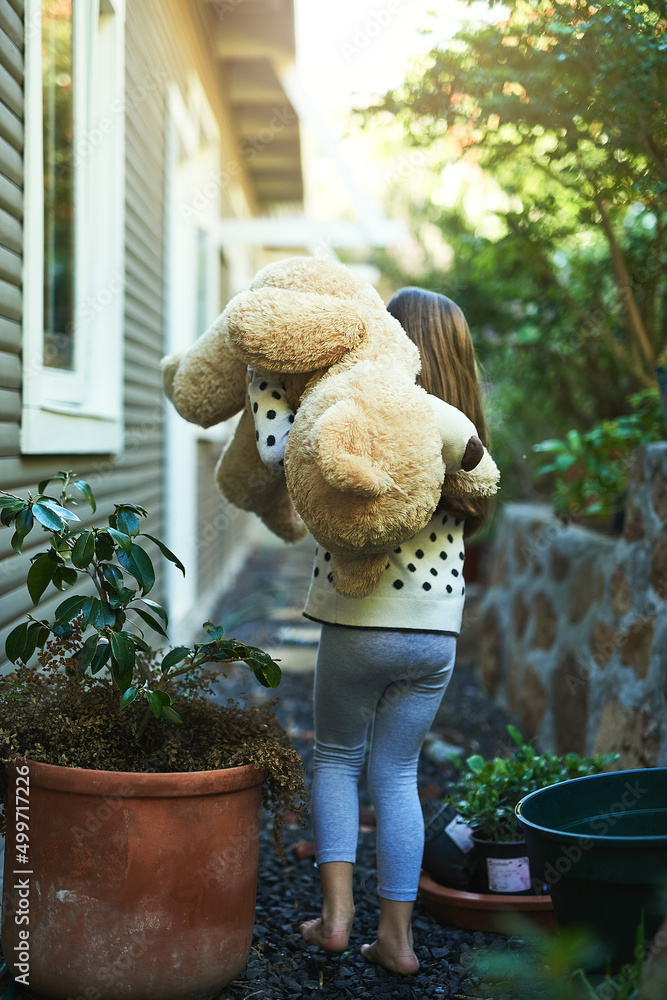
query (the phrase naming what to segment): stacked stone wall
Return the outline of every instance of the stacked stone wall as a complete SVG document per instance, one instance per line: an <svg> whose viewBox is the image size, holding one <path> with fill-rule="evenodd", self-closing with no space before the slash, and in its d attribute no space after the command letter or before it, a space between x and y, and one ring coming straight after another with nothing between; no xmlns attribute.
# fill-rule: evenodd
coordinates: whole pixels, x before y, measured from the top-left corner
<svg viewBox="0 0 667 1000"><path fill-rule="evenodd" d="M619 768L667 765L667 443L661 442L636 452L631 470L623 535L613 536L557 519L545 505L508 504L501 510L491 562L489 586L482 602L479 661L486 688L511 711L528 737L536 737L540 747L562 753L619 752Z"/></svg>

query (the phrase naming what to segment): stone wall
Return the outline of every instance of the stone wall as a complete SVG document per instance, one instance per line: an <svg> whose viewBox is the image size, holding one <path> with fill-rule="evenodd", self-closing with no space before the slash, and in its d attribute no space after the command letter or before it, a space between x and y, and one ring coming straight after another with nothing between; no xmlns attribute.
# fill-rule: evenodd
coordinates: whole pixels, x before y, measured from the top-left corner
<svg viewBox="0 0 667 1000"><path fill-rule="evenodd" d="M548 507L510 503L501 509L491 561L489 586L482 603L479 664L486 688L509 709L528 737L536 737L540 747L558 752L620 752L619 768L667 765L667 443L659 442L637 452L631 469L624 532L616 537L556 519Z"/></svg>

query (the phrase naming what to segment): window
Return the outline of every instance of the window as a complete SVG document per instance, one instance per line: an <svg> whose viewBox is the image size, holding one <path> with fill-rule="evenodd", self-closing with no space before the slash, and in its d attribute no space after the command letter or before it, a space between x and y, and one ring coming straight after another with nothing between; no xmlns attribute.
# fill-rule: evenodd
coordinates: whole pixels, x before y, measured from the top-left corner
<svg viewBox="0 0 667 1000"><path fill-rule="evenodd" d="M29 0L26 6L24 314L23 402L21 448L23 453L113 453L122 448L122 365L124 277L124 0Z"/></svg>

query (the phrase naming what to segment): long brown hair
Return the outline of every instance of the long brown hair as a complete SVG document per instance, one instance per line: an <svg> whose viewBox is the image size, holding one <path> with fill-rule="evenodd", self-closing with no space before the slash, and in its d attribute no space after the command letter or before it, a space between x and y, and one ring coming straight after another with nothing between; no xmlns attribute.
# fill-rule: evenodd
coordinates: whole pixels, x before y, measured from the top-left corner
<svg viewBox="0 0 667 1000"><path fill-rule="evenodd" d="M489 446L489 435L484 416L477 364L472 337L463 312L452 300L442 295L414 287L406 287L397 292L386 307L421 351L422 367L418 382L426 391L457 407L472 420L484 445ZM485 497L447 495L447 476L443 490L443 503L453 515L465 517L466 523L465 532L468 537L480 530L489 515L489 500Z"/></svg>

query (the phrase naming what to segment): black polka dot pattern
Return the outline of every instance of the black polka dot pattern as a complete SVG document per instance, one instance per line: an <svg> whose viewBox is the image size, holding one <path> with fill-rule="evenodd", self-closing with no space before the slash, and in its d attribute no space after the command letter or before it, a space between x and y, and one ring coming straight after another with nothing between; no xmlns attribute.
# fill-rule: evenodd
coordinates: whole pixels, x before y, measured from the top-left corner
<svg viewBox="0 0 667 1000"><path fill-rule="evenodd" d="M248 390L251 403L259 454L264 464L274 469L282 469L284 464L283 460L288 434L294 419L294 415L285 396L283 383L265 377L260 380L250 368L251 377Z"/></svg>
<svg viewBox="0 0 667 1000"><path fill-rule="evenodd" d="M438 628L437 622L444 622L443 630L458 630L465 589L462 573L464 557L462 520L456 527L454 516L439 513L431 522L411 539L391 549L384 563L385 572L376 591L377 605L373 604L373 595L369 597L369 616L380 612L389 619L381 624L399 628ZM329 605L327 595L335 592L330 564L332 560L332 553L321 549L316 558L313 577L314 598L311 605L314 617L324 609L331 608L332 617L323 616L323 621L339 621L346 624L347 608L353 606L348 624L360 624L356 610L361 604L354 599L336 597L336 602ZM441 520L448 525L443 532L440 526Z"/></svg>

